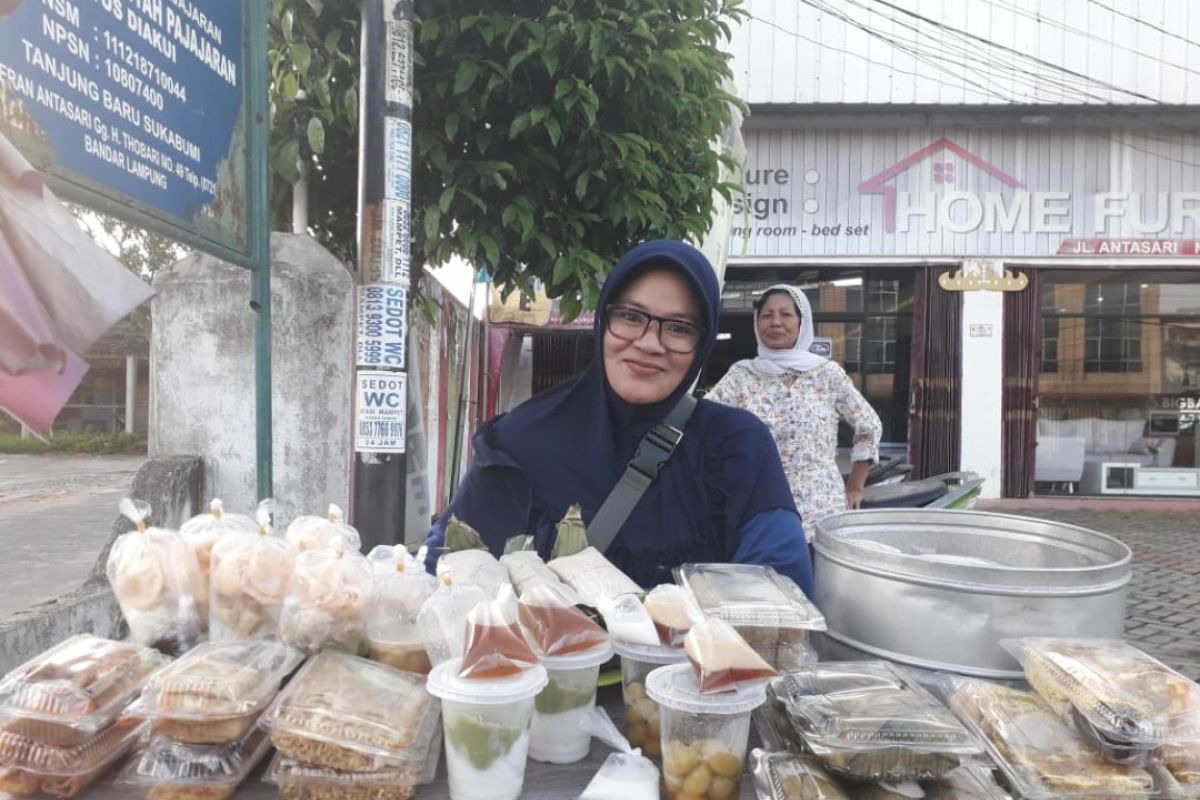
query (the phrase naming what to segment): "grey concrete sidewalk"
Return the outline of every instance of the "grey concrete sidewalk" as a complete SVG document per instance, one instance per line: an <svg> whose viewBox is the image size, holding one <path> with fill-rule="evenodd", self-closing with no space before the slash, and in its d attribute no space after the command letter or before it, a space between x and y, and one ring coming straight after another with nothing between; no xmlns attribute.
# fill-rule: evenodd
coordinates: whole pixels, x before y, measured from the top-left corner
<svg viewBox="0 0 1200 800"><path fill-rule="evenodd" d="M50 455L33 456L0 454L0 588L0 621L5 621L82 585L110 535L119 500L128 492L134 476L146 458L140 456L91 456L81 457Z"/></svg>

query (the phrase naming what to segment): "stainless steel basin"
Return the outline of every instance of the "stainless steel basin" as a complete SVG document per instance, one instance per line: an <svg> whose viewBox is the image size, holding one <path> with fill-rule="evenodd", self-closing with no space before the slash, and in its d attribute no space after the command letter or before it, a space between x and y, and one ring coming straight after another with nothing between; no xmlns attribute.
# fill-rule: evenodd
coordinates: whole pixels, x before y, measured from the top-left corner
<svg viewBox="0 0 1200 800"><path fill-rule="evenodd" d="M1132 557L1129 547L1112 537L1086 528L1025 517L981 512L914 509L885 509L839 513L816 524L815 544L816 602L826 617L829 637L867 657L883 658L927 669L1005 679L1020 678L1020 666L999 644L1002 639L1026 636L1077 636L1121 638Z"/></svg>

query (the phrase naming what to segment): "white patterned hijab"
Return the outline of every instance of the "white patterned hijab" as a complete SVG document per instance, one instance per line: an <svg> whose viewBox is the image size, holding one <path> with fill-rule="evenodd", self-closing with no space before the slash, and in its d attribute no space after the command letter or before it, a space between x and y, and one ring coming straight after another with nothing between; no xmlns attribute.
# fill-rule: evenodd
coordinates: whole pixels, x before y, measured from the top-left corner
<svg viewBox="0 0 1200 800"><path fill-rule="evenodd" d="M763 298L772 292L781 291L786 292L793 298L801 318L800 331L795 344L790 349L773 349L764 345L758 332L757 324L759 311L755 312L754 327L756 339L758 343L758 356L753 362L754 367L762 372L770 374L781 374L787 371L808 371L828 361L825 357L809 352L810 347L814 341L815 331L811 306L804 292L797 287L781 284L776 284L763 291Z"/></svg>

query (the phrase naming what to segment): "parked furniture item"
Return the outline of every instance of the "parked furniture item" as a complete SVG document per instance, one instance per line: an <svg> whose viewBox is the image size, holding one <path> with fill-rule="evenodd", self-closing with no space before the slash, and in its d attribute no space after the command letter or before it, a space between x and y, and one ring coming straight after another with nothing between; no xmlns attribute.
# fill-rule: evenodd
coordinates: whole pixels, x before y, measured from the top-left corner
<svg viewBox="0 0 1200 800"><path fill-rule="evenodd" d="M1045 435L1038 438L1036 447L1034 481L1072 486L1082 480L1086 449L1086 439L1081 436L1063 436Z"/></svg>
<svg viewBox="0 0 1200 800"><path fill-rule="evenodd" d="M1092 494L1119 495L1155 495L1200 496L1200 468L1178 468L1146 466L1136 462L1120 461L1088 462L1085 466L1080 490Z"/></svg>

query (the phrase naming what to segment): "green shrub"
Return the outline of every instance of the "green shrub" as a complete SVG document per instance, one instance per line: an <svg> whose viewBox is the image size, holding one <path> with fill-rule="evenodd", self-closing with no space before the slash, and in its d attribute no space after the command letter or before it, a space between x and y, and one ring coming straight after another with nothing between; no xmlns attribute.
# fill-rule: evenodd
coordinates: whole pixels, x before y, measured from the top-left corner
<svg viewBox="0 0 1200 800"><path fill-rule="evenodd" d="M0 453L15 454L38 454L55 453L78 454L146 454L146 441L137 435L126 433L111 435L90 433L88 434L60 434L49 437L44 441L35 437L23 438L14 434L0 434Z"/></svg>

